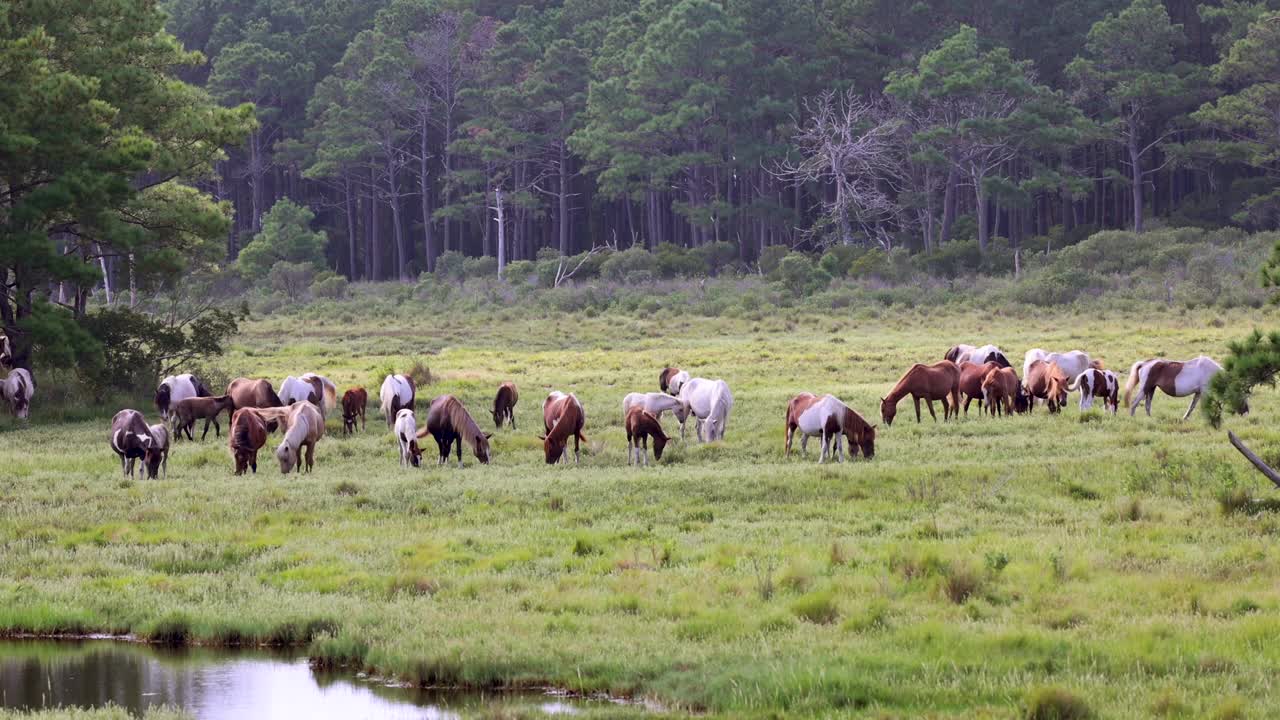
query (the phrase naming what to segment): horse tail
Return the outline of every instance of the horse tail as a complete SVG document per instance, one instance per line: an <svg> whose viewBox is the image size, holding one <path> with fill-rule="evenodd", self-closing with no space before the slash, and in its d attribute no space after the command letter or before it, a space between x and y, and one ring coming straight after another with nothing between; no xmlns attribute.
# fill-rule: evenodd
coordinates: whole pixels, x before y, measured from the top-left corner
<svg viewBox="0 0 1280 720"><path fill-rule="evenodd" d="M1132 391L1140 383L1140 373L1143 365L1150 361L1140 360L1132 364L1124 389L1124 402L1126 406L1130 404Z"/></svg>
<svg viewBox="0 0 1280 720"><path fill-rule="evenodd" d="M1080 389L1083 379L1087 372L1087 371L1079 374L1073 378L1069 378L1068 382L1066 387L1068 391L1075 391Z"/></svg>

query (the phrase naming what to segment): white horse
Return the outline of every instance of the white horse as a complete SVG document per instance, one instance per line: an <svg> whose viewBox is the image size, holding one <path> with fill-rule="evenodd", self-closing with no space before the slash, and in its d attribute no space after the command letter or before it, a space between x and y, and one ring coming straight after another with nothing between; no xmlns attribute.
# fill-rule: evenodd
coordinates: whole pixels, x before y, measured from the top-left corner
<svg viewBox="0 0 1280 720"><path fill-rule="evenodd" d="M679 396L684 385L689 382L690 376L688 372L681 370L671 377L668 382L668 391L671 396Z"/></svg>
<svg viewBox="0 0 1280 720"><path fill-rule="evenodd" d="M323 391L317 396L316 384L294 376L288 376L280 384L278 394L283 405L287 406L297 402L309 402L315 397L315 404L318 408L323 402Z"/></svg>
<svg viewBox="0 0 1280 720"><path fill-rule="evenodd" d="M823 463L830 454L837 462L843 462L842 434L845 430L845 421L849 416L850 408L833 395L828 394L821 398L801 414L797 423L797 429L802 435L801 443L802 451L807 451L807 438L816 436L821 438L821 451L819 463Z"/></svg>
<svg viewBox="0 0 1280 720"><path fill-rule="evenodd" d="M407 466L420 467L421 453L416 442L417 434L416 419L413 409L406 408L400 410L397 414L395 424L395 432L399 443L400 453L400 463L402 467Z"/></svg>
<svg viewBox="0 0 1280 720"><path fill-rule="evenodd" d="M624 419L632 406L641 405L644 410L660 420L663 412L671 411L680 424L683 438L686 420L691 411L688 404L679 398L660 392L649 392L647 393L630 393L624 397L622 405Z"/></svg>
<svg viewBox="0 0 1280 720"><path fill-rule="evenodd" d="M398 411L402 408L412 408L415 400L415 386L405 375L387 375L380 388L380 409L386 420L388 428L392 428Z"/></svg>
<svg viewBox="0 0 1280 720"><path fill-rule="evenodd" d="M1068 378L1075 378L1088 369L1093 366L1093 361L1086 352L1078 350L1069 351L1064 353L1050 352L1037 348L1026 352L1024 359L1023 372L1022 376L1025 380L1029 373L1031 364L1038 360L1056 364Z"/></svg>
<svg viewBox="0 0 1280 720"><path fill-rule="evenodd" d="M1091 408L1094 398L1103 397L1105 409L1115 415L1118 409L1118 401L1119 381L1115 373L1109 370L1100 370L1091 368L1076 376L1068 383L1067 390L1074 391L1079 390L1081 394L1079 403L1079 407L1082 412Z"/></svg>
<svg viewBox="0 0 1280 720"><path fill-rule="evenodd" d="M722 380L712 380L701 378L692 378L681 387L680 400L687 404L696 418L695 429L699 442L711 442L723 439L727 425L727 420L733 404L733 398L728 385Z"/></svg>
<svg viewBox="0 0 1280 720"><path fill-rule="evenodd" d="M0 382L0 395L9 405L11 411L19 420L25 420L29 418L30 403L35 391L34 381L29 371L23 368L18 368L9 372L6 378Z"/></svg>
<svg viewBox="0 0 1280 720"><path fill-rule="evenodd" d="M326 377L312 372L307 372L300 376L301 380L311 382L315 379L320 381L323 389L323 396L321 399L321 409L322 415L326 416L330 413L337 407L338 403L337 389L336 384Z"/></svg>
<svg viewBox="0 0 1280 720"><path fill-rule="evenodd" d="M283 474L287 474L296 468L310 472L313 468L315 446L324 433L324 420L316 406L308 402L302 402L288 406L284 438L275 452Z"/></svg>
<svg viewBox="0 0 1280 720"><path fill-rule="evenodd" d="M155 404L160 413L163 420L168 420L172 409L181 401L189 398L206 396L210 394L200 381L191 373L166 376L157 387L155 398Z"/></svg>
<svg viewBox="0 0 1280 720"><path fill-rule="evenodd" d="M1222 366L1212 359L1203 355L1185 362L1170 361L1159 358L1135 362L1131 367L1125 390L1125 402L1130 408L1130 415L1134 415L1138 406L1145 399L1146 414L1150 416L1152 402L1156 388L1173 397L1194 396L1182 419L1186 420L1194 410L1203 392L1207 390L1213 376L1222 370ZM1129 402L1134 388L1140 389L1140 393Z"/></svg>

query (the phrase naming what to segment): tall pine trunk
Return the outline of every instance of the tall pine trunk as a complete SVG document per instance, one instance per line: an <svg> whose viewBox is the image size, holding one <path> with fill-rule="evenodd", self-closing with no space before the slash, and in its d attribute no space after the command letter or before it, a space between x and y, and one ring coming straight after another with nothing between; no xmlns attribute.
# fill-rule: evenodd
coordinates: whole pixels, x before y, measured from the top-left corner
<svg viewBox="0 0 1280 720"><path fill-rule="evenodd" d="M1130 118L1128 128L1127 148L1132 168L1132 196L1134 233L1144 233L1143 183L1142 185L1143 173L1141 163L1141 152L1138 146L1139 138L1139 129L1134 118Z"/></svg>

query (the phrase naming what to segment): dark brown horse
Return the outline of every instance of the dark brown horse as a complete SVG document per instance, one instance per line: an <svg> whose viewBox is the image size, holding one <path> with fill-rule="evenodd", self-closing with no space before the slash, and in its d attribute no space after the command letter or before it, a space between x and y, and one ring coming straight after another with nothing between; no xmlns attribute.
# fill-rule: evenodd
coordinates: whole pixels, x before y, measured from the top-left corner
<svg viewBox="0 0 1280 720"><path fill-rule="evenodd" d="M509 421L512 429L516 429L516 424L514 412L514 408L518 401L518 389L514 382L506 381L499 386L495 399L492 414L496 428L501 429L504 421Z"/></svg>
<svg viewBox="0 0 1280 720"><path fill-rule="evenodd" d="M256 475L258 451L265 445L269 433L267 423L253 408L241 408L234 412L229 430L229 446L235 462L235 475L243 475L250 467Z"/></svg>
<svg viewBox="0 0 1280 720"><path fill-rule="evenodd" d="M237 378L229 384L225 394L232 397L236 409L247 408L266 408L283 406L270 381L259 379Z"/></svg>
<svg viewBox="0 0 1280 720"><path fill-rule="evenodd" d="M991 361L980 364L966 361L959 363L960 373L960 392L965 398L963 410L966 415L972 401L978 400L980 411L983 407L983 382L989 373L1002 368L997 362Z"/></svg>
<svg viewBox="0 0 1280 720"><path fill-rule="evenodd" d="M1027 377L1024 379L1026 391L1029 396L1032 408L1036 399L1044 400L1050 412L1055 413L1061 410L1067 403L1069 379L1059 366L1055 363L1042 360L1034 360L1028 367Z"/></svg>
<svg viewBox="0 0 1280 720"><path fill-rule="evenodd" d="M233 399L228 394L217 397L199 397L187 398L178 402L173 407L172 413L174 417L173 423L176 439L180 439L184 431L189 441L194 439L191 433L197 419L205 419L202 435L202 441L206 438L210 423L214 425L216 437L220 437L220 426L217 418L223 411L227 412L229 420L235 408Z"/></svg>
<svg viewBox="0 0 1280 720"><path fill-rule="evenodd" d="M563 461L567 452L567 445L570 438L574 440L575 464L580 458L580 444L588 441L581 433L585 423L585 412L575 395L552 391L543 404L545 435L538 438L544 441L545 460L548 465Z"/></svg>
<svg viewBox="0 0 1280 720"><path fill-rule="evenodd" d="M911 395L915 405L917 422L921 422L920 400L926 400L931 417L937 421L932 401L941 400L944 407L944 420L949 419L953 412L959 414L959 391L960 369L954 362L944 360L930 365L914 364L900 379L887 396L881 399L881 408L882 418L886 425L891 425L896 415L897 404L904 396Z"/></svg>
<svg viewBox="0 0 1280 720"><path fill-rule="evenodd" d="M453 444L457 445L456 453L459 467L462 467L462 446L464 441L471 446L476 458L482 463L487 464L490 460L491 452L488 440L493 436L491 434L483 433L458 399L451 395L443 395L433 400L427 413L426 426L416 434L420 439L428 434L433 436L439 448L439 464L446 464Z"/></svg>
<svg viewBox="0 0 1280 720"><path fill-rule="evenodd" d="M355 433L356 419L359 418L361 429L365 430L366 412L368 397L368 392L362 387L354 387L346 391L342 398L343 417L344 425L343 429L346 434Z"/></svg>
<svg viewBox="0 0 1280 720"><path fill-rule="evenodd" d="M634 405L627 411L624 422L629 449L628 464L648 464L648 439L653 439L655 461L660 461L665 447L669 439L665 434L658 419L653 415L645 411L642 405Z"/></svg>

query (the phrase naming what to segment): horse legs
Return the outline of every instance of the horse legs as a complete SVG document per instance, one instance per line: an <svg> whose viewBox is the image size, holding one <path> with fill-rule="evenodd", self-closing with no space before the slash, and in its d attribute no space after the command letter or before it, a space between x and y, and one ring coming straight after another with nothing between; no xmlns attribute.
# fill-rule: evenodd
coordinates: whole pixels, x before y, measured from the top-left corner
<svg viewBox="0 0 1280 720"><path fill-rule="evenodd" d="M801 439L801 451L803 456L807 457L807 442L810 437L806 434L802 434Z"/></svg>
<svg viewBox="0 0 1280 720"><path fill-rule="evenodd" d="M1154 396L1154 388L1149 393L1145 393L1145 408L1147 416L1150 417L1151 413L1151 407Z"/></svg>
<svg viewBox="0 0 1280 720"><path fill-rule="evenodd" d="M1193 396L1193 398L1187 410L1182 419L1187 420L1196 407L1202 393L1198 390Z"/></svg>
<svg viewBox="0 0 1280 720"><path fill-rule="evenodd" d="M574 438L574 445L575 459L574 461L577 465L580 461L580 443L581 437L580 433L575 433Z"/></svg>
<svg viewBox="0 0 1280 720"><path fill-rule="evenodd" d="M312 471L314 463L314 457L315 443L313 442L307 444L306 457L306 469L309 474Z"/></svg>
<svg viewBox="0 0 1280 720"><path fill-rule="evenodd" d="M922 422L921 417L920 398L913 395L913 399L915 407L915 411L917 418L918 423ZM932 414L932 408L930 405L930 411Z"/></svg>
<svg viewBox="0 0 1280 720"><path fill-rule="evenodd" d="M974 399L973 396L969 396L965 401L964 406L964 414L966 418L970 405ZM979 409L982 410L982 404L983 403L979 402Z"/></svg>
<svg viewBox="0 0 1280 720"><path fill-rule="evenodd" d="M202 438L201 437L202 443L207 437L207 432L210 426L210 422L211 422L209 418L205 418L205 422L203 427Z"/></svg>
<svg viewBox="0 0 1280 720"><path fill-rule="evenodd" d="M936 422L937 419L932 399L926 399L927 407L933 420ZM944 398L944 420L947 419L947 410L946 405L947 401Z"/></svg>
<svg viewBox="0 0 1280 720"><path fill-rule="evenodd" d="M641 441L641 456L644 468L648 466L648 449L647 445L648 435L642 435L640 439Z"/></svg>
<svg viewBox="0 0 1280 720"><path fill-rule="evenodd" d="M828 451L828 436L824 428L821 435L821 440L819 464L823 464L826 459Z"/></svg>
<svg viewBox="0 0 1280 720"><path fill-rule="evenodd" d="M787 426L785 434L785 457L789 458L791 454L794 436L796 428L795 427Z"/></svg>

